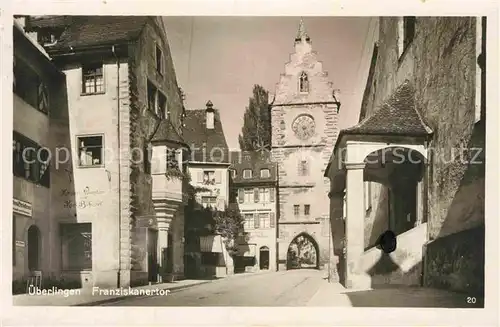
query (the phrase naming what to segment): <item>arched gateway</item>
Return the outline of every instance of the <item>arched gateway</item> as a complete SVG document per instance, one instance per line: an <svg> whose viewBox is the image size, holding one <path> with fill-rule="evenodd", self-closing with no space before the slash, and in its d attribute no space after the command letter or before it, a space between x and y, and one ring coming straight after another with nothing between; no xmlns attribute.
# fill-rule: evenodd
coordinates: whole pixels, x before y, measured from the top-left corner
<svg viewBox="0 0 500 327"><path fill-rule="evenodd" d="M311 236L305 233L301 233L294 238L290 244L287 251L287 270L294 269L305 269L309 268L318 269L319 267L319 248L317 244Z"/></svg>

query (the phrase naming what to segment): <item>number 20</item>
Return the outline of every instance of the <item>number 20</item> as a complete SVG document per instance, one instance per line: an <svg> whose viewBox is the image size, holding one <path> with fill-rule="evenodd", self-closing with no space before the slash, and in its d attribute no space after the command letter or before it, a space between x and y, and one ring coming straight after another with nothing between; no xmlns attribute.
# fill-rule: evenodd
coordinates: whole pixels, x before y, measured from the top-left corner
<svg viewBox="0 0 500 327"><path fill-rule="evenodd" d="M474 297L467 297L467 303L473 304L476 303L476 298Z"/></svg>

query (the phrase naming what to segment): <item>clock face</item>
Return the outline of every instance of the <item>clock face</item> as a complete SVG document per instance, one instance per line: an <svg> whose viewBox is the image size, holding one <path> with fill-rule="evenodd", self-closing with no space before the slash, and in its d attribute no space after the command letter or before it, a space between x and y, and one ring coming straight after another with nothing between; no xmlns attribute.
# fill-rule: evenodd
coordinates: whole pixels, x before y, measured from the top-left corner
<svg viewBox="0 0 500 327"><path fill-rule="evenodd" d="M292 125L292 128L297 137L302 140L305 140L313 136L315 131L315 124L314 120L311 116L307 115L299 115L294 121Z"/></svg>

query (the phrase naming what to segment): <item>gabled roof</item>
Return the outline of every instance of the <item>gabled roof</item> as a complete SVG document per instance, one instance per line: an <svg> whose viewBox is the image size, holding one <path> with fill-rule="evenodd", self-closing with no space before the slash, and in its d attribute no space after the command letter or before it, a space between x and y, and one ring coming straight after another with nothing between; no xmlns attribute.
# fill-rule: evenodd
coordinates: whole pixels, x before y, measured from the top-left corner
<svg viewBox="0 0 500 327"><path fill-rule="evenodd" d="M265 151L233 151L230 153L231 161L230 169L236 170L236 176L231 180L236 184L247 184L267 182L277 182L277 164L271 160L270 152ZM260 178L260 169L269 169L271 175L267 178ZM252 178L243 178L243 170L252 169Z"/></svg>
<svg viewBox="0 0 500 327"><path fill-rule="evenodd" d="M31 29L47 27L52 23L66 26L65 29L54 46L50 46L49 51L67 48L71 47L75 48L128 42L139 37L140 33L150 17L148 16L72 16L68 19L49 17L44 18L31 19L29 25Z"/></svg>
<svg viewBox="0 0 500 327"><path fill-rule="evenodd" d="M27 32L34 31L43 28L64 28L70 25L73 17L77 17L79 16L57 15L45 15L41 16L28 16L25 27Z"/></svg>
<svg viewBox="0 0 500 327"><path fill-rule="evenodd" d="M195 110L186 110L185 125L183 132L184 140L191 149L191 156L192 161L201 162L224 163L229 163L229 149L225 137L220 117L219 111L216 109L212 109L214 113L214 129L206 129L206 109L197 109Z"/></svg>
<svg viewBox="0 0 500 327"><path fill-rule="evenodd" d="M342 134L360 134L383 135L416 136L427 136L433 132L423 121L415 105L415 93L414 88L410 85L409 81L406 81L396 89L391 97L387 100L372 114L353 127L348 128L341 131Z"/></svg>

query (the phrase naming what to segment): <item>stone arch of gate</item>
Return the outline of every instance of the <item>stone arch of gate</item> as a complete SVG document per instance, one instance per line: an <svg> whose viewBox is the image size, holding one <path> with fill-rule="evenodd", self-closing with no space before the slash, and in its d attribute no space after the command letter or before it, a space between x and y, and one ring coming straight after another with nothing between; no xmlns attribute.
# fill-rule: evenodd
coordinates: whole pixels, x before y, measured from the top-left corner
<svg viewBox="0 0 500 327"><path fill-rule="evenodd" d="M287 252L286 269L288 270L293 269L297 269L310 268L319 269L320 255L320 251L318 243L311 235L305 232L301 232L292 239L288 246Z"/></svg>

